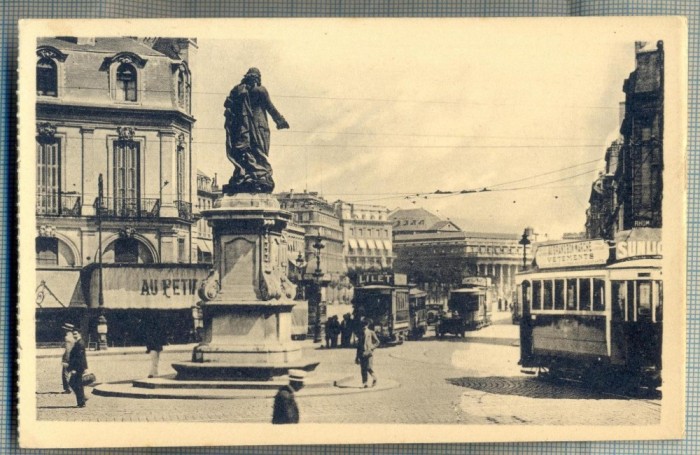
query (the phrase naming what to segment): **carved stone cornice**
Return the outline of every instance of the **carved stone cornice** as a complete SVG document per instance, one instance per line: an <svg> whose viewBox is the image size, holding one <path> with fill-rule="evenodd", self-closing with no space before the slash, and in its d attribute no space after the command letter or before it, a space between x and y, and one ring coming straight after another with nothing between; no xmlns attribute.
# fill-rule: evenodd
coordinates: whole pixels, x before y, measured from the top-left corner
<svg viewBox="0 0 700 455"><path fill-rule="evenodd" d="M144 67L147 62L147 59L145 59L132 52L121 52L113 56L105 58L101 69L105 70L115 63L123 63L132 64L140 69Z"/></svg>
<svg viewBox="0 0 700 455"><path fill-rule="evenodd" d="M62 62L66 60L67 55L63 53L55 47L49 46L41 46L37 48L36 54L40 58L46 58Z"/></svg>
<svg viewBox="0 0 700 455"><path fill-rule="evenodd" d="M118 140L121 141L132 141L134 137L135 133L135 129L132 127L117 127Z"/></svg>
<svg viewBox="0 0 700 455"><path fill-rule="evenodd" d="M54 142L57 131L57 126L48 122L42 122L36 124L37 134L37 138L39 142L46 143Z"/></svg>
<svg viewBox="0 0 700 455"><path fill-rule="evenodd" d="M50 238L55 238L56 234L56 227L52 225L41 225L38 229L38 235L39 237Z"/></svg>

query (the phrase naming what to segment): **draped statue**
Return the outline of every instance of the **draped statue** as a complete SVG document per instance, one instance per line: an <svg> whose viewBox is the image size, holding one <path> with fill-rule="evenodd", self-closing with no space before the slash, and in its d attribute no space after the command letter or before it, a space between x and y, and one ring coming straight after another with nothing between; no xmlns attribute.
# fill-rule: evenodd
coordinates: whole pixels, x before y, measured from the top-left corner
<svg viewBox="0 0 700 455"><path fill-rule="evenodd" d="M261 72L256 68L250 68L240 83L232 89L224 104L225 112L226 146L227 156L234 166L234 172L228 184L223 186L223 194L250 193L271 193L274 189L274 182L272 178L272 169L268 160L270 141L270 131L267 118L267 112L271 115L278 129L286 129L290 126L272 103L266 88L261 85Z"/></svg>

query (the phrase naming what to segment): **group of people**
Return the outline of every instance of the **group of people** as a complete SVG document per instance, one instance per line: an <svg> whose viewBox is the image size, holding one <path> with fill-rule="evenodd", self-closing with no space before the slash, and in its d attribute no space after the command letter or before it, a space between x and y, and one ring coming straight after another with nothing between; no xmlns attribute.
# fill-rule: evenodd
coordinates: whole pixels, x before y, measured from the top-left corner
<svg viewBox="0 0 700 455"><path fill-rule="evenodd" d="M77 401L77 407L81 408L85 407L87 399L84 392L83 375L88 368L85 344L78 329L75 328L73 324L65 323L62 327L64 334L64 353L62 357L62 371L61 375L64 394L70 394L72 390L76 397Z"/></svg>
<svg viewBox="0 0 700 455"><path fill-rule="evenodd" d="M353 318L350 313L345 313L341 322L337 316L332 316L327 319L325 326L325 343L326 348L337 348L339 345L344 348L348 348L354 345L362 329L358 319Z"/></svg>

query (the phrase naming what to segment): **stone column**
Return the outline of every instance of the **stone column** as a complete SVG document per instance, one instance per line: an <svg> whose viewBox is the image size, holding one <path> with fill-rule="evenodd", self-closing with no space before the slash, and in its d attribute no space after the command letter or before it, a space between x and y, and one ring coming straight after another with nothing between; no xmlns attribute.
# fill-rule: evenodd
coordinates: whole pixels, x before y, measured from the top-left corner
<svg viewBox="0 0 700 455"><path fill-rule="evenodd" d="M176 154L175 133L172 131L159 131L160 143L160 179L159 183L160 193L160 217L178 217L178 211L174 203L177 191ZM168 184L164 184L167 180Z"/></svg>

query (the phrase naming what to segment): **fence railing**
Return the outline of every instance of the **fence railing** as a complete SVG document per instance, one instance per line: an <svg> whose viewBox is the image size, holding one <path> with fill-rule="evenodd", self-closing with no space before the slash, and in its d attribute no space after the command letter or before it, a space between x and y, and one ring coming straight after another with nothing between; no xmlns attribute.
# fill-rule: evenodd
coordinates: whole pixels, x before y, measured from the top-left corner
<svg viewBox="0 0 700 455"><path fill-rule="evenodd" d="M94 205L97 210L98 206L101 210L100 216L104 218L158 218L160 210L160 199L156 198L121 198L103 197L100 202L97 198Z"/></svg>
<svg viewBox="0 0 700 455"><path fill-rule="evenodd" d="M36 214L46 216L81 216L81 197L77 195L70 195L55 193L53 194L39 194L36 198Z"/></svg>

